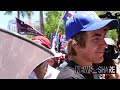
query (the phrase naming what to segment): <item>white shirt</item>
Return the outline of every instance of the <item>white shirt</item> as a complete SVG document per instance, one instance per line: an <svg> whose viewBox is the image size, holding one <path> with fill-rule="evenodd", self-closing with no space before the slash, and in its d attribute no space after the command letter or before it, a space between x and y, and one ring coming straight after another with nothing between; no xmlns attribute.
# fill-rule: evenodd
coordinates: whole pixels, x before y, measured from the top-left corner
<svg viewBox="0 0 120 90"><path fill-rule="evenodd" d="M58 75L58 74L61 72L48 64L48 68L45 76L44 75L44 79L56 79Z"/></svg>
<svg viewBox="0 0 120 90"><path fill-rule="evenodd" d="M54 68L48 64L47 72L46 73L43 79L56 79L58 74L60 73L60 71ZM32 71L29 75L27 79L37 79L37 77L34 71Z"/></svg>

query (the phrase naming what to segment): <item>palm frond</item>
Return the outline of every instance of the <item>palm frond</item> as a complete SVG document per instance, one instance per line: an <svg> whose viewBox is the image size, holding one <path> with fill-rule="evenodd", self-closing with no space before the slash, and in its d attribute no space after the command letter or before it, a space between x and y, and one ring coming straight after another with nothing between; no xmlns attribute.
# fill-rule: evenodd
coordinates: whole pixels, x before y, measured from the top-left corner
<svg viewBox="0 0 120 90"><path fill-rule="evenodd" d="M12 13L12 11L5 11L4 15L8 14L9 15L13 14Z"/></svg>

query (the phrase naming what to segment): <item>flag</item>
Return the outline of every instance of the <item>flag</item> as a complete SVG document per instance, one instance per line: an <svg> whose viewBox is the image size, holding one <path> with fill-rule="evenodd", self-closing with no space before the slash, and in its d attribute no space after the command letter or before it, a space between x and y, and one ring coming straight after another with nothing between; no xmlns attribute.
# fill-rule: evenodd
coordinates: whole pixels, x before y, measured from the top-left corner
<svg viewBox="0 0 120 90"><path fill-rule="evenodd" d="M17 18L16 17L16 21L18 32L19 34L26 35L24 34L29 35L43 35L43 34L36 30L34 28L23 21Z"/></svg>
<svg viewBox="0 0 120 90"><path fill-rule="evenodd" d="M66 40L66 36L64 34L60 34L58 35L60 40L59 39L60 43L60 49L61 49L65 48Z"/></svg>
<svg viewBox="0 0 120 90"><path fill-rule="evenodd" d="M65 15L63 17L64 22L66 25L66 21L74 15L75 11L66 11Z"/></svg>
<svg viewBox="0 0 120 90"><path fill-rule="evenodd" d="M53 43L55 43L55 47L56 49L59 42L59 38L58 35L57 35L53 33L51 35L51 45L52 47ZM52 41L55 40L55 42Z"/></svg>

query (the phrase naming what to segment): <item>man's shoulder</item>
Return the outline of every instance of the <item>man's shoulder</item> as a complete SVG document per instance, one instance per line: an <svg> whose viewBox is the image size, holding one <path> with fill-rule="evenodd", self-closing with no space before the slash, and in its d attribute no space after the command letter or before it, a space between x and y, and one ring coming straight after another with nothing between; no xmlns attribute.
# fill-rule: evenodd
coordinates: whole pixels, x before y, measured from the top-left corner
<svg viewBox="0 0 120 90"><path fill-rule="evenodd" d="M76 73L74 69L75 68L72 68L68 66L65 67L65 68L61 70L57 77L57 79L85 79L83 75L79 73Z"/></svg>

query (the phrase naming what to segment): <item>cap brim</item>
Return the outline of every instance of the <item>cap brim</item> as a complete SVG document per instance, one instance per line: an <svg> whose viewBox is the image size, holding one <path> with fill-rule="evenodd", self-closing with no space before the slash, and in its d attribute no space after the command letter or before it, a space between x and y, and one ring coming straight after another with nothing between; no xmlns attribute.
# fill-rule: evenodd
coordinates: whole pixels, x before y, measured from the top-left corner
<svg viewBox="0 0 120 90"><path fill-rule="evenodd" d="M56 53L55 49L50 49L54 55L54 57L58 57L62 56L62 53Z"/></svg>
<svg viewBox="0 0 120 90"><path fill-rule="evenodd" d="M28 76L35 68L36 67L43 62L53 57L54 57L54 55L50 50L46 48L41 45L37 44L34 42L16 33L11 32L7 30L1 29L0 27L0 53L1 51L0 56L0 68L1 66L0 73L0 79L27 79Z"/></svg>
<svg viewBox="0 0 120 90"><path fill-rule="evenodd" d="M62 56L62 53L55 53L55 57L59 57Z"/></svg>
<svg viewBox="0 0 120 90"><path fill-rule="evenodd" d="M110 26L110 30L113 29L118 28L118 24L119 24L118 20L114 19L110 19L108 20L103 20L96 22L92 24L91 24L84 29L80 30L83 31L90 31L97 30L101 28L102 28L107 25Z"/></svg>

